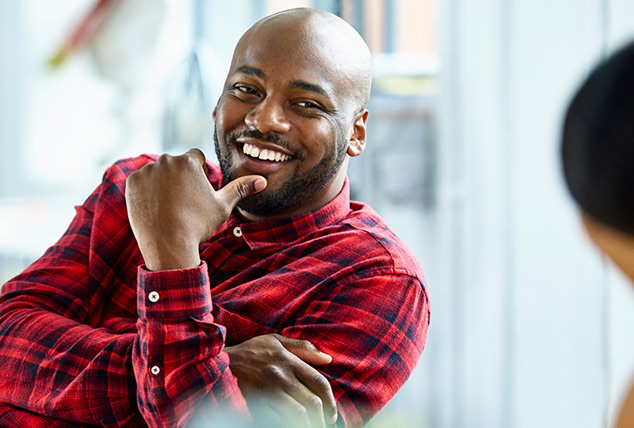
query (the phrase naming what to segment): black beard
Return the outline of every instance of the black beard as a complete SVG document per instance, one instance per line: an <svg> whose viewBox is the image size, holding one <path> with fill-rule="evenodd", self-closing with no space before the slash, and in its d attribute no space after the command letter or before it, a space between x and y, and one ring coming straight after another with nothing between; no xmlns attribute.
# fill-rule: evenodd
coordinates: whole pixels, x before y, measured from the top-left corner
<svg viewBox="0 0 634 428"><path fill-rule="evenodd" d="M346 153L347 141L343 140L337 144L337 152L332 152L305 174L301 175L296 171L291 179L285 183L277 190L264 189L263 191L245 198L240 201L237 206L248 213L261 217L271 217L278 216L297 208L311 199L315 193L323 189L336 174L345 158ZM288 148L291 146L287 142L277 135L270 137L255 130L240 131L233 132L226 137L227 145L236 145L237 138L244 137L254 138L265 141L271 141L282 147ZM222 156L216 128L213 134L215 149L225 184L236 178L232 174L233 167L231 155Z"/></svg>

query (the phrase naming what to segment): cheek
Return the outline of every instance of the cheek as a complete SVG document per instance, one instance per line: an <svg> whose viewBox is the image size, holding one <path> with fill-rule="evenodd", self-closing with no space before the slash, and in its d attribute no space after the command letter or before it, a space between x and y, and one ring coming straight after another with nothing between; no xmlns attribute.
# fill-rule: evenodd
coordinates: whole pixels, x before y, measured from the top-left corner
<svg viewBox="0 0 634 428"><path fill-rule="evenodd" d="M319 142L317 150L324 156L329 156L338 151L342 141L346 141L345 134L345 129L339 121L332 119L322 121L317 126L313 126L311 130L308 134L308 141L317 141Z"/></svg>
<svg viewBox="0 0 634 428"><path fill-rule="evenodd" d="M342 152L345 153L347 152L350 135L350 132L343 122L337 121L332 126L332 138L333 144L331 150L337 151L336 152L337 157L342 156Z"/></svg>
<svg viewBox="0 0 634 428"><path fill-rule="evenodd" d="M237 124L235 123L243 123L244 117L246 114L247 109L241 104L231 100L221 99L216 109L215 121L216 125L220 132L221 129L227 129Z"/></svg>

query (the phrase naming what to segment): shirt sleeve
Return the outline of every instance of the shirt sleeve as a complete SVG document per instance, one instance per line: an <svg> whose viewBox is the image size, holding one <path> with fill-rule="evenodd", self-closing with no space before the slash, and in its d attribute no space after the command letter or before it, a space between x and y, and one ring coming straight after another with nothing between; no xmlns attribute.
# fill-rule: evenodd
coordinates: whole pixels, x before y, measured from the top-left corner
<svg viewBox="0 0 634 428"><path fill-rule="evenodd" d="M142 421L135 409L136 396L131 361L131 346L135 339L135 334L97 327L90 318L101 314L91 312L103 293L100 286L91 282L89 266L91 233L95 204L99 191L95 191L82 207L76 207L76 215L62 238L19 275L3 285L0 300L0 401L11 406L2 406L3 413L0 417L0 426L8 420L20 420L25 422L23 426L39 426L35 421L41 419L40 415L54 419L108 426L122 426Z"/></svg>
<svg viewBox="0 0 634 428"><path fill-rule="evenodd" d="M197 268L171 271L151 272L139 267L138 320L138 339L133 350L134 371L138 383L139 407L145 419L153 426L182 426L192 418L197 409L203 406L207 412L211 412L215 421L244 418L248 422L249 415L245 401L238 387L236 379L230 371L228 354L221 352L225 341L225 327L213 323L206 262Z"/></svg>
<svg viewBox="0 0 634 428"><path fill-rule="evenodd" d="M118 163L107 171L101 184L82 206L77 207L75 217L61 239L19 275L2 286L0 297L0 404L0 426L14 426L9 421L20 421L21 426L39 426L43 415L51 420L51 427L66 420L76 424L106 426L176 426L185 423L199 404L210 412L247 412L245 403L228 368L228 357L221 350L224 344L224 331L212 321L210 297L205 289L208 277L202 265L199 269L161 273L150 273L137 270L143 261L129 226L124 196L125 180L131 169L138 169L142 164Z"/></svg>
<svg viewBox="0 0 634 428"><path fill-rule="evenodd" d="M333 284L322 296L309 304L304 313L281 332L284 336L311 341L318 349L332 356L333 360L329 365L317 367L330 381L340 414L336 426L359 427L367 423L392 398L405 382L415 367L424 348L430 316L429 302L424 286L419 278L415 275L375 271L355 271L351 268L345 277L333 278Z"/></svg>

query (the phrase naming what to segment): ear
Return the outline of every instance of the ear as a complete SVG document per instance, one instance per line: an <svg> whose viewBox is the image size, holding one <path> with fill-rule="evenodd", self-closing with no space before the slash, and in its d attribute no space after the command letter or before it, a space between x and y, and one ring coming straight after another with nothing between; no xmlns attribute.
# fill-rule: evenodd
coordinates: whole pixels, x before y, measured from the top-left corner
<svg viewBox="0 0 634 428"><path fill-rule="evenodd" d="M212 118L215 122L217 111L217 104L216 107L214 107L212 114Z"/></svg>
<svg viewBox="0 0 634 428"><path fill-rule="evenodd" d="M363 152L365 148L366 138L366 123L368 115L368 110L364 109L362 112L358 113L353 124L352 131L349 142L347 152L348 156L354 157L359 155Z"/></svg>

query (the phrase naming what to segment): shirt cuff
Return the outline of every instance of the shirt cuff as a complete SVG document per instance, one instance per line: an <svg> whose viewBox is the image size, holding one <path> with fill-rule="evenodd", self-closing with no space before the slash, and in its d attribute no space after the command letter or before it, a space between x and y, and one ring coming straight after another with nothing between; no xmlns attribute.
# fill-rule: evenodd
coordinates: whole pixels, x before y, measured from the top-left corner
<svg viewBox="0 0 634 428"><path fill-rule="evenodd" d="M198 267L188 269L160 271L149 271L143 265L138 268L138 278L137 306L138 314L140 319L157 318L163 320L179 321L191 317L201 317L211 312L212 308L212 303L210 291L207 264L203 261Z"/></svg>

